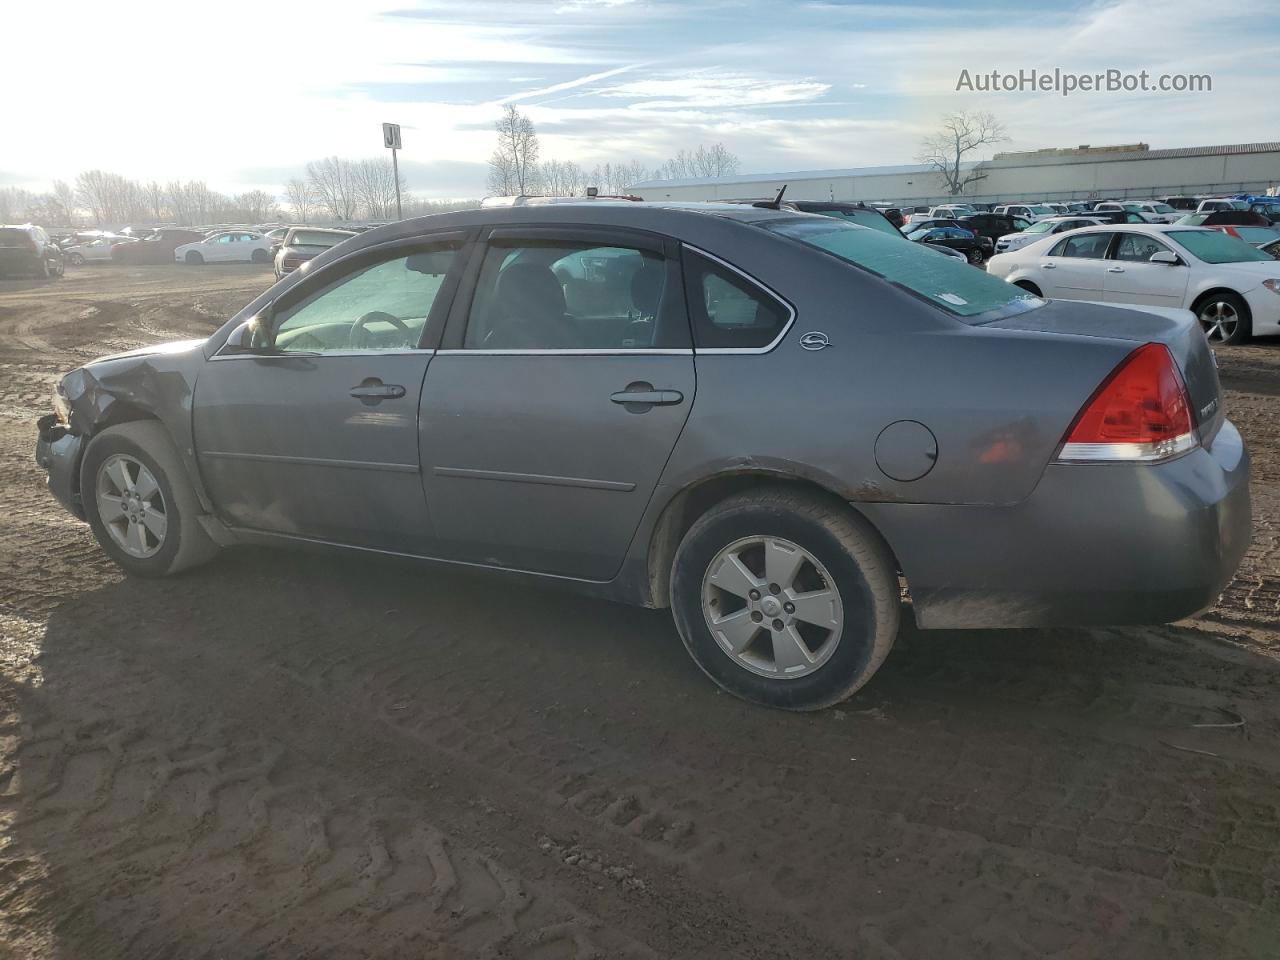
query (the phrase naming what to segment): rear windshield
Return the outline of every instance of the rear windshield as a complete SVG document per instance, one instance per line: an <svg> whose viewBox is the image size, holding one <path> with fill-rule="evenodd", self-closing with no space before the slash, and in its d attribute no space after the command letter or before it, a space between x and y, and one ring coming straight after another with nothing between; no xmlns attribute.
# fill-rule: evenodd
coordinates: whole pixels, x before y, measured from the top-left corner
<svg viewBox="0 0 1280 960"><path fill-rule="evenodd" d="M899 234L899 229L878 212L867 210L856 210L842 209L837 207L825 208L814 206L807 206L805 212L845 220L887 233L895 236Z"/></svg>
<svg viewBox="0 0 1280 960"><path fill-rule="evenodd" d="M1274 259L1244 241L1220 231L1203 229L1171 231L1166 235L1181 245L1202 261L1213 264L1247 262L1268 261Z"/></svg>
<svg viewBox="0 0 1280 960"><path fill-rule="evenodd" d="M1241 238L1250 244L1259 245L1278 238L1280 235L1275 228L1252 226L1239 226L1234 228Z"/></svg>
<svg viewBox="0 0 1280 960"><path fill-rule="evenodd" d="M907 240L837 221L785 220L765 224L766 229L823 251L857 267L877 275L967 322L986 322L1040 306L1044 301L1011 284L995 278L957 258L946 256Z"/></svg>
<svg viewBox="0 0 1280 960"><path fill-rule="evenodd" d="M31 244L31 237L27 230L11 228L0 228L0 246L27 246Z"/></svg>

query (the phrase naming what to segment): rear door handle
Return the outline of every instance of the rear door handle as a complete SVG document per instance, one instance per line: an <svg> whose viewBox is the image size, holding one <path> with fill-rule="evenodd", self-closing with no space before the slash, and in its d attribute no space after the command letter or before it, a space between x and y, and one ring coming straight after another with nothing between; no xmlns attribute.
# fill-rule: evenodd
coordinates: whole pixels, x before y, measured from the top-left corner
<svg viewBox="0 0 1280 960"><path fill-rule="evenodd" d="M370 378L349 390L349 395L367 404L376 403L384 399L397 399L406 396L406 389L403 385L385 384L376 378Z"/></svg>
<svg viewBox="0 0 1280 960"><path fill-rule="evenodd" d="M683 394L675 390L626 390L613 393L610 398L612 402L627 405L643 405L647 406L660 405L674 405L683 402Z"/></svg>
<svg viewBox="0 0 1280 960"><path fill-rule="evenodd" d="M1056 269L1056 264L1051 262L1042 263L1042 269Z"/></svg>
<svg viewBox="0 0 1280 960"><path fill-rule="evenodd" d="M1113 266L1106 269L1108 273L1121 273L1125 272L1124 269L1125 268Z"/></svg>

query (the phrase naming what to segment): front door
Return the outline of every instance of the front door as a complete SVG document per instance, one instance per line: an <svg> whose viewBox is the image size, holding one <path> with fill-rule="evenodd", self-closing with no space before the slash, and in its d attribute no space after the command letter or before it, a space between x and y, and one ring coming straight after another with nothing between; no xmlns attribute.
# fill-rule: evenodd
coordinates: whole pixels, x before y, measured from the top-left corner
<svg viewBox="0 0 1280 960"><path fill-rule="evenodd" d="M1104 299L1113 302L1181 308L1188 281L1188 270L1182 264L1150 263L1150 256L1162 252L1173 253L1171 249L1156 238L1144 234L1122 233L1112 248L1104 276Z"/></svg>
<svg viewBox="0 0 1280 960"><path fill-rule="evenodd" d="M470 298L462 292L450 318L445 343L428 370L421 408L422 456L427 494L443 556L468 562L596 580L609 580L618 569L694 402L694 364L674 248L659 238L629 231L571 228L532 227L495 229L489 237Z"/></svg>
<svg viewBox="0 0 1280 960"><path fill-rule="evenodd" d="M1103 300L1105 257L1112 235L1108 233L1086 233L1064 238L1051 249L1048 255L1040 259L1041 290L1046 297L1064 299Z"/></svg>
<svg viewBox="0 0 1280 960"><path fill-rule="evenodd" d="M432 355L424 330L438 331L449 305L452 272L458 261L457 240L442 239L420 246L377 249L335 263L293 289L274 308L261 340L267 349L257 354L224 350L207 363L196 384L193 417L195 445L202 475L220 516L232 526L354 545L411 552L430 552L430 524L420 476L417 415L423 379Z"/></svg>

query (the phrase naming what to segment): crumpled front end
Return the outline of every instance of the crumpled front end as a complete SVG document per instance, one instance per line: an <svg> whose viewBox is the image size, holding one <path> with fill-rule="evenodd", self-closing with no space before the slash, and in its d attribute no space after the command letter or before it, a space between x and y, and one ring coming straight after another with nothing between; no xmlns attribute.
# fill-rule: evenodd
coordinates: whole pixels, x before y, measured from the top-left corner
<svg viewBox="0 0 1280 960"><path fill-rule="evenodd" d="M35 458L38 465L48 472L48 485L51 493L67 510L80 519L85 519L80 496L78 476L83 448L83 438L70 432L69 427L61 422L57 414L49 414L37 420L38 432Z"/></svg>

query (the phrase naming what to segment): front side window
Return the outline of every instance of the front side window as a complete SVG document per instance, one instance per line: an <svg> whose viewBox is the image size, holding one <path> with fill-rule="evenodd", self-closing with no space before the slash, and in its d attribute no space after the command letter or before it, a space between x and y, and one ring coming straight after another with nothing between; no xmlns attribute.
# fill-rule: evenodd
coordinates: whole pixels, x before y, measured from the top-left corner
<svg viewBox="0 0 1280 960"><path fill-rule="evenodd" d="M314 353L413 349L418 346L427 320L456 254L452 248L402 255L363 266L276 315L274 347L281 351Z"/></svg>
<svg viewBox="0 0 1280 960"><path fill-rule="evenodd" d="M568 241L528 242L489 245L479 276L464 339L465 349L490 350L627 350L663 347L680 331L668 329L661 310L667 282L667 264L659 253L631 247Z"/></svg>
<svg viewBox="0 0 1280 960"><path fill-rule="evenodd" d="M1126 233L1121 235L1112 254L1112 259L1131 262L1148 262L1153 254L1168 251L1167 247L1151 237L1139 234Z"/></svg>
<svg viewBox="0 0 1280 960"><path fill-rule="evenodd" d="M735 270L698 253L686 250L684 257L687 293L695 346L699 349L762 349L772 344L786 328L792 316L790 308L776 297ZM870 230L832 220L831 227L879 238L894 245L908 245L901 239L895 239Z"/></svg>
<svg viewBox="0 0 1280 960"><path fill-rule="evenodd" d="M1100 259L1104 257L1111 238L1109 233L1092 233L1065 238L1055 246L1049 255L1058 257Z"/></svg>
<svg viewBox="0 0 1280 960"><path fill-rule="evenodd" d="M1043 301L1022 289L972 267L959 258L943 257L921 246L839 223L824 224L788 220L771 222L766 229L825 252L853 266L871 273L921 298L952 315L968 322L983 322L1041 306Z"/></svg>

